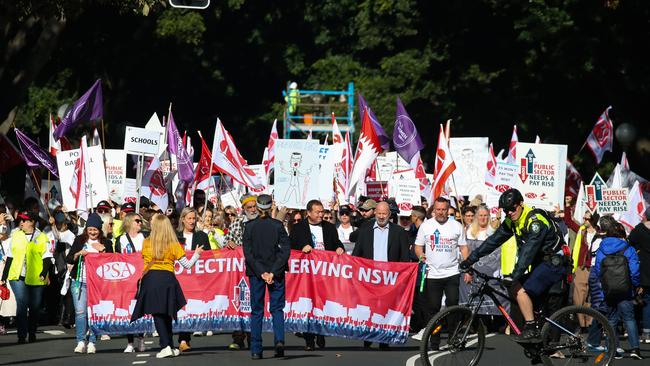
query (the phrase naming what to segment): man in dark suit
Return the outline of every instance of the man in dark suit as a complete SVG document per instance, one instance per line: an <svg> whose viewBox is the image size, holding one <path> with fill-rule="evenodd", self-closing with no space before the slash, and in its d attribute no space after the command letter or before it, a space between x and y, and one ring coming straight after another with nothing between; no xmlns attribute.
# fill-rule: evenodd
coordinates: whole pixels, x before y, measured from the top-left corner
<svg viewBox="0 0 650 366"><path fill-rule="evenodd" d="M307 203L307 218L304 220L294 225L290 235L291 248L308 253L315 249L334 251L339 255L345 253L344 247L338 237L338 233L335 226L328 222L323 220L323 204L317 200L312 200ZM305 351L314 351L316 342L320 348L325 348L325 340L324 336L310 333L302 333L306 342Z"/></svg>
<svg viewBox="0 0 650 366"><path fill-rule="evenodd" d="M410 262L408 233L400 226L390 222L390 208L388 202L379 202L375 209L375 218L374 223L362 226L358 231L358 238L352 255L376 261L391 262ZM364 341L364 348L370 348L372 342ZM380 349L388 349L388 344L380 343Z"/></svg>

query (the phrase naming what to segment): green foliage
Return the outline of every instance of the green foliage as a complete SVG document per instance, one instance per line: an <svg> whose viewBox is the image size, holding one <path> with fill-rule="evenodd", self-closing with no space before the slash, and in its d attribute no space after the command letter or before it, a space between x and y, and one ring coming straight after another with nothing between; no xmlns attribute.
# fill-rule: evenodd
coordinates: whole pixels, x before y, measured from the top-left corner
<svg viewBox="0 0 650 366"><path fill-rule="evenodd" d="M74 98L66 97L64 86L72 74L71 70L66 69L61 72L50 82L43 86L32 86L29 88L27 101L18 109L15 125L20 128L25 132L32 134L39 134L49 129L49 118L50 114L55 114L61 105L72 102Z"/></svg>
<svg viewBox="0 0 650 366"><path fill-rule="evenodd" d="M202 17L198 12L189 10L171 8L164 10L158 19L156 31L157 35L162 38L172 39L181 44L197 46L202 42L203 36L207 29L205 25Z"/></svg>

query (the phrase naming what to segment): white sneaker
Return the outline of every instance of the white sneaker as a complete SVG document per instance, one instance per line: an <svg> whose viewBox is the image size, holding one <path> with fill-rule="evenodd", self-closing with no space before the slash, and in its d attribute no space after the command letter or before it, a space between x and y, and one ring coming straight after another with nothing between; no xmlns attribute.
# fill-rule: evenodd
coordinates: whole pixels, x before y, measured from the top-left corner
<svg viewBox="0 0 650 366"><path fill-rule="evenodd" d="M174 358L175 357L176 357L180 355L181 354L180 350L175 348L175 349L172 350Z"/></svg>
<svg viewBox="0 0 650 366"><path fill-rule="evenodd" d="M89 342L87 346L87 353L90 354L95 354L96 352L96 348L94 343L90 342Z"/></svg>
<svg viewBox="0 0 650 366"><path fill-rule="evenodd" d="M213 336L214 332L213 334L213 331L208 331L206 332L206 336L209 336L207 337Z"/></svg>
<svg viewBox="0 0 650 366"><path fill-rule="evenodd" d="M144 352L146 349L145 343L143 337L137 337L135 341L136 347L138 352Z"/></svg>
<svg viewBox="0 0 650 366"><path fill-rule="evenodd" d="M75 353L85 353L86 349L86 347L85 342L81 341L80 340L74 350Z"/></svg>
<svg viewBox="0 0 650 366"><path fill-rule="evenodd" d="M152 333L152 337L159 337L159 335L157 331L155 331Z"/></svg>
<svg viewBox="0 0 650 366"><path fill-rule="evenodd" d="M204 336L203 335L203 333L201 332L196 331L198 332L194 332L192 335L196 337Z"/></svg>
<svg viewBox="0 0 650 366"><path fill-rule="evenodd" d="M111 339L109 335L107 334L103 334L105 335L101 335L100 340L104 341L109 340Z"/></svg>
<svg viewBox="0 0 650 366"><path fill-rule="evenodd" d="M133 344L129 343L126 348L125 348L123 352L126 353L131 353L135 352L135 350Z"/></svg>
<svg viewBox="0 0 650 366"><path fill-rule="evenodd" d="M164 348L161 351L156 354L156 358L161 358L174 357L175 355L175 354L171 348L172 347L168 346Z"/></svg>
<svg viewBox="0 0 650 366"><path fill-rule="evenodd" d="M424 333L424 328L417 333L410 337L415 340L421 341Z"/></svg>

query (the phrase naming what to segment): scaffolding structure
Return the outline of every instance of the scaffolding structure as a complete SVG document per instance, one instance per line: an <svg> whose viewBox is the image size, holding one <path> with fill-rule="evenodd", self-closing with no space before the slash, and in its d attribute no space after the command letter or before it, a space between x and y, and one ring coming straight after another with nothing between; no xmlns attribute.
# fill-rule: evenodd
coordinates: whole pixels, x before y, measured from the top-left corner
<svg viewBox="0 0 650 366"><path fill-rule="evenodd" d="M313 139L318 139L320 135L331 134L332 130L331 116L333 112L340 130L344 135L348 130L352 135L355 131L354 124L354 83L349 81L347 90L311 90L289 89L289 82L286 89L281 92L286 102L284 113L283 134L284 139L294 138L298 139L305 138L311 130Z"/></svg>

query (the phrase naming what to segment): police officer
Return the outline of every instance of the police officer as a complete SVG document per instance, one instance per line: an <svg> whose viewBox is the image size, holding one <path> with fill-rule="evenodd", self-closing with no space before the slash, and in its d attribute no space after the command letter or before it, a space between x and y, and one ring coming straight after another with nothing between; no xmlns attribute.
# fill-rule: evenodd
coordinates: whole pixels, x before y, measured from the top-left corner
<svg viewBox="0 0 650 366"><path fill-rule="evenodd" d="M482 257L489 254L508 240L511 236L515 234L518 250L518 259L510 278L505 278L505 283L512 282L511 290L515 294L519 307L526 322L522 333L516 340L523 343L539 342L540 333L534 320L533 303L531 298L537 299L546 294L552 286L562 280L567 273L566 260L563 254L564 241L559 231L547 214L543 211L524 204L522 194L517 189L509 189L500 196L499 206L507 216L503 224L460 264L461 269L466 270ZM526 269L533 266L529 274L525 276Z"/></svg>

